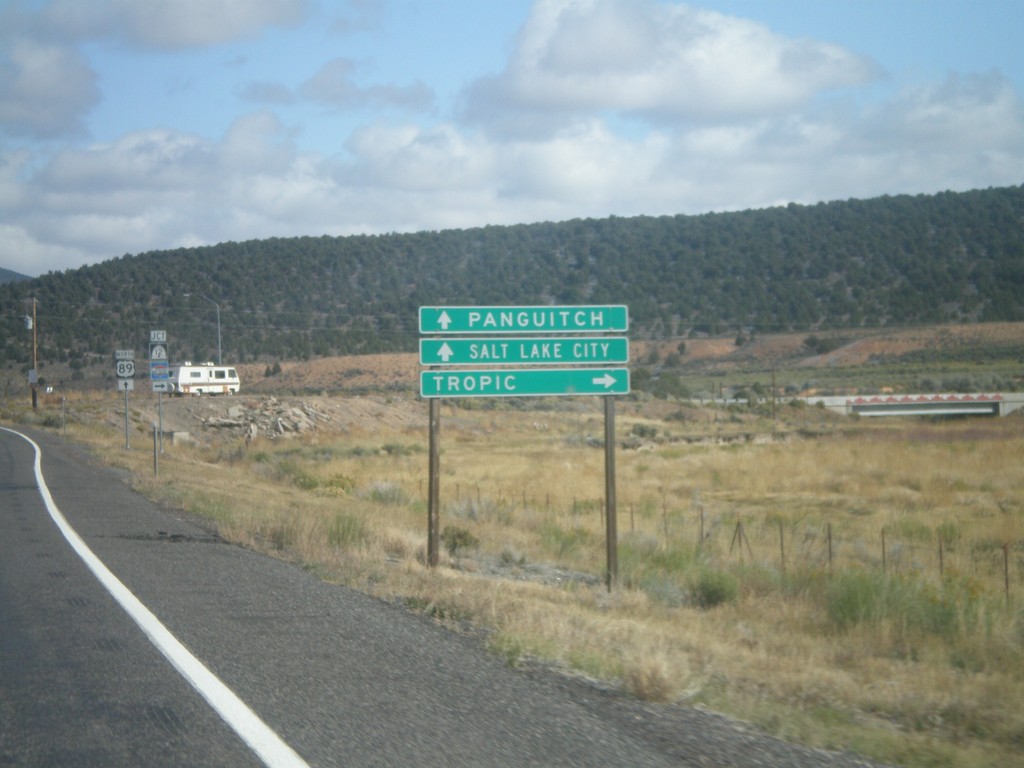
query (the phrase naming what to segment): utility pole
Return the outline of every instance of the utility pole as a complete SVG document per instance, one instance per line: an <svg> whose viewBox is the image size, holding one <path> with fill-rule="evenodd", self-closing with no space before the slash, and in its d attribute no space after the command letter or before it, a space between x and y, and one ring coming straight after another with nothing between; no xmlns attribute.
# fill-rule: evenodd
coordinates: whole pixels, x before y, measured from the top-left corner
<svg viewBox="0 0 1024 768"><path fill-rule="evenodd" d="M32 298L32 313L31 317L26 316L26 326L32 330L32 366L29 376L29 380L31 391L31 400L33 410L37 410L38 404L38 378L37 355L36 307L37 301L35 297Z"/></svg>

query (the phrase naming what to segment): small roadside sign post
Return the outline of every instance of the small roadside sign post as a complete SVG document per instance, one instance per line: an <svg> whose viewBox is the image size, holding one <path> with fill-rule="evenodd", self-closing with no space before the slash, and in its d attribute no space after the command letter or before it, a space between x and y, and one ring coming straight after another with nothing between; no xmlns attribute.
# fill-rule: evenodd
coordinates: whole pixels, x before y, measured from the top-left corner
<svg viewBox="0 0 1024 768"><path fill-rule="evenodd" d="M117 377L117 389L124 392L125 408L125 449L130 451L129 439L128 392L134 390L134 377L135 373L134 350L128 349L115 350L115 373Z"/></svg>
<svg viewBox="0 0 1024 768"><path fill-rule="evenodd" d="M605 487L607 563L607 587L611 591L618 582L615 459L614 396L630 393L629 368L609 367L629 363L628 339L623 336L594 335L628 332L628 309L623 305L564 306L451 306L419 307L420 350L420 363L430 368L420 371L420 395L429 402L428 565L435 566L439 563L440 455L440 401L445 398L494 397L603 396L605 415Z"/></svg>
<svg viewBox="0 0 1024 768"><path fill-rule="evenodd" d="M149 355L150 375L152 390L158 394L158 406L159 432L154 432L155 440L159 439L159 450L162 454L162 393L167 391L169 379L169 354L167 340L167 334L165 330L151 330L150 335ZM156 474L156 466L153 473Z"/></svg>

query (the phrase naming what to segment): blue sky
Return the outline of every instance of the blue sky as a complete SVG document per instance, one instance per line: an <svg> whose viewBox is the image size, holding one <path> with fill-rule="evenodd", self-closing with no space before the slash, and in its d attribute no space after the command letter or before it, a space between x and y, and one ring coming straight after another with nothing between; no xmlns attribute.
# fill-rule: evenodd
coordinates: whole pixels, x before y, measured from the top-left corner
<svg viewBox="0 0 1024 768"><path fill-rule="evenodd" d="M688 3L648 0L99 0L0 0L0 266L33 276L151 250L278 236L417 231L592 217L699 213L905 193L935 192L1024 184L1024 3L1014 0L717 0Z"/></svg>

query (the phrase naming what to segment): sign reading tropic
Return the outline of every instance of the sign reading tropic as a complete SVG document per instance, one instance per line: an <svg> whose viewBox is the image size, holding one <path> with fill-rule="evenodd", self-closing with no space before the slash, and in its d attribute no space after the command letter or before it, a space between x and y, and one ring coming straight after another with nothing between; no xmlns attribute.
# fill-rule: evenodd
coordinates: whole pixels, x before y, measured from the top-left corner
<svg viewBox="0 0 1024 768"><path fill-rule="evenodd" d="M629 394L629 378L627 369L574 368L564 369L525 369L426 371L421 372L421 396L428 397L504 397L570 395L606 395Z"/></svg>
<svg viewBox="0 0 1024 768"><path fill-rule="evenodd" d="M590 306L543 306L421 307L419 311L420 332L434 337L420 339L420 363L433 369L420 372L420 393L424 398L601 395L629 394L630 389L628 368L593 367L628 363L628 339L623 336L596 336L592 334L628 331L628 311L624 305ZM445 369L450 366L463 366L460 370ZM470 336L466 334L496 334ZM490 366L517 366L496 368Z"/></svg>

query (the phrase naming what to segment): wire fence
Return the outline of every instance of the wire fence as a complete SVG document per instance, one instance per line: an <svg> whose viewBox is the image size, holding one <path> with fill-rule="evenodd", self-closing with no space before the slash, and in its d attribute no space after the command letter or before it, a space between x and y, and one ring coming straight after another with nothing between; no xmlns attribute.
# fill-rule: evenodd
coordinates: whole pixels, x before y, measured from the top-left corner
<svg viewBox="0 0 1024 768"><path fill-rule="evenodd" d="M697 495L685 509L667 503L618 501L616 525L621 542L628 537L645 537L669 548L692 547L715 563L765 566L782 572L819 569L827 572L847 568L874 569L890 575L912 575L940 580L953 577L969 580L971 587L979 591L1003 593L1007 599L1024 588L1024 541L993 538L971 538L946 525L931 527L922 525L852 526L804 516L796 522L773 513L759 514L707 509ZM514 525L516 513L527 513L600 532L605 530L606 505L602 498L558 496L548 493L536 497L525 490L482 489L479 485L452 483L446 489L448 514L497 516Z"/></svg>

